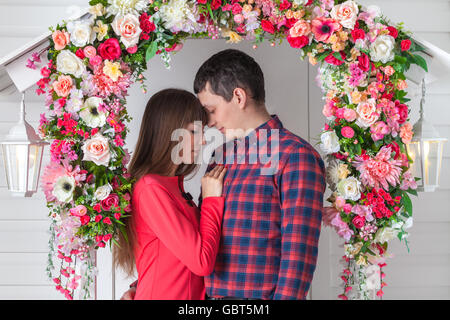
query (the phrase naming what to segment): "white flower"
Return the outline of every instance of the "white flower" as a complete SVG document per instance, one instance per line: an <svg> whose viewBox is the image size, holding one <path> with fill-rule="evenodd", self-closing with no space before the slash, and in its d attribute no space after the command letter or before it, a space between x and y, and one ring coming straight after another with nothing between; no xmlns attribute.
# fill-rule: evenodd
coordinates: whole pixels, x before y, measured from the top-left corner
<svg viewBox="0 0 450 320"><path fill-rule="evenodd" d="M57 71L67 74L71 74L78 78L86 71L86 67L82 60L74 54L68 50L64 50L59 53L57 57L56 62Z"/></svg>
<svg viewBox="0 0 450 320"><path fill-rule="evenodd" d="M78 89L77 90L75 86L70 92L70 97L65 106L66 111L73 113L74 116L78 117L78 116L77 112L80 110L83 105L84 101L83 100L83 94L82 90Z"/></svg>
<svg viewBox="0 0 450 320"><path fill-rule="evenodd" d="M131 13L124 15L117 15L112 23L112 27L116 35L120 36L120 41L124 44L126 48L132 47L138 43L141 32L139 18L135 15Z"/></svg>
<svg viewBox="0 0 450 320"><path fill-rule="evenodd" d="M94 197L98 200L100 201L106 199L109 195L112 190L113 190L112 186L108 183L108 184L102 186L98 188L97 189L94 194Z"/></svg>
<svg viewBox="0 0 450 320"><path fill-rule="evenodd" d="M413 219L414 218L410 217L406 220L405 221L403 227L403 229L407 229L413 226Z"/></svg>
<svg viewBox="0 0 450 320"><path fill-rule="evenodd" d="M330 14L332 18L338 21L342 26L346 28L353 29L358 15L358 5L353 1L349 0L341 4L334 6Z"/></svg>
<svg viewBox="0 0 450 320"><path fill-rule="evenodd" d="M66 203L71 201L73 197L73 192L75 188L75 180L74 178L70 176L65 175L58 178L54 186L52 193L58 200L58 201Z"/></svg>
<svg viewBox="0 0 450 320"><path fill-rule="evenodd" d="M379 35L376 39L370 46L370 52L371 60L375 62L381 61L382 63L386 63L394 59L395 53L394 55L395 40L392 36L388 35Z"/></svg>
<svg viewBox="0 0 450 320"><path fill-rule="evenodd" d="M298 6L304 5L309 1L307 0L294 0L293 3L294 4Z"/></svg>
<svg viewBox="0 0 450 320"><path fill-rule="evenodd" d="M82 147L82 150L84 154L83 161L91 161L98 165L102 165L107 166L111 157L109 145L109 140L105 137L98 133L90 139L86 140Z"/></svg>
<svg viewBox="0 0 450 320"><path fill-rule="evenodd" d="M374 242L379 243L384 243L389 241L397 236L398 232L398 231L393 229L393 228L388 227L384 227L384 228L378 230L376 234L375 235Z"/></svg>
<svg viewBox="0 0 450 320"><path fill-rule="evenodd" d="M339 139L335 132L333 131L327 131L321 134L321 141L320 148L327 154L335 153L339 151L340 149Z"/></svg>
<svg viewBox="0 0 450 320"><path fill-rule="evenodd" d="M106 122L106 117L107 117L106 113L98 111L98 108L101 103L103 103L102 99L98 97L89 97L84 103L83 108L79 115L85 121L88 126L93 128L102 127Z"/></svg>
<svg viewBox="0 0 450 320"><path fill-rule="evenodd" d="M125 15L129 13L132 13L139 16L139 13L147 8L149 0L108 0L109 5L106 9L108 16L113 15Z"/></svg>
<svg viewBox="0 0 450 320"><path fill-rule="evenodd" d="M95 38L95 34L92 29L92 26L90 20L78 20L74 21L67 22L67 29L70 34L70 40L75 46L79 47L83 47L90 43L92 44Z"/></svg>
<svg viewBox="0 0 450 320"><path fill-rule="evenodd" d="M186 0L170 0L166 5L162 6L156 15L160 17L164 23L164 26L168 29L173 32L177 32L182 31L190 33L197 32L201 30L202 26L197 23L199 16L197 9L193 2L190 2Z"/></svg>
<svg viewBox="0 0 450 320"><path fill-rule="evenodd" d="M337 190L340 195L346 199L356 201L360 199L361 193L360 189L361 183L359 180L352 176L347 178L340 181L337 185Z"/></svg>

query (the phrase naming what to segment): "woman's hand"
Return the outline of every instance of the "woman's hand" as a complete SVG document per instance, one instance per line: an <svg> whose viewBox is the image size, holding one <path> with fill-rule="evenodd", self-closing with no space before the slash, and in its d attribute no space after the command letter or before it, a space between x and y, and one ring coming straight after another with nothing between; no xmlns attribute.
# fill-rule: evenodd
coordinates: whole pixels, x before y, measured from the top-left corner
<svg viewBox="0 0 450 320"><path fill-rule="evenodd" d="M225 174L227 170L224 165L218 165L209 172L205 173L201 180L202 190L202 198L213 197L217 197L222 196L223 186L223 179Z"/></svg>

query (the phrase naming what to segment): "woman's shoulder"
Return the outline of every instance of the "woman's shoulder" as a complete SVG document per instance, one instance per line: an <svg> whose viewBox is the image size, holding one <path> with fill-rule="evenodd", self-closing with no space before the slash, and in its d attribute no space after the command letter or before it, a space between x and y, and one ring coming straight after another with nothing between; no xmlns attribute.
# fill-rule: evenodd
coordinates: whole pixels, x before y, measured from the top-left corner
<svg viewBox="0 0 450 320"><path fill-rule="evenodd" d="M142 188L163 189L171 189L172 185L177 185L178 177L171 177L163 176L156 174L147 174L141 178L135 183L134 188L135 192L144 189Z"/></svg>

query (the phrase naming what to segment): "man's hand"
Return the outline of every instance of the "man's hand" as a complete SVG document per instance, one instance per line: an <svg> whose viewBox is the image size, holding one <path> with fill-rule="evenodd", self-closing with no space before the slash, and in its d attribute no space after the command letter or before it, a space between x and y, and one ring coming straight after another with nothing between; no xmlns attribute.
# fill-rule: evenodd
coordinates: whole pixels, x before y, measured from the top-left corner
<svg viewBox="0 0 450 320"><path fill-rule="evenodd" d="M132 287L124 293L120 299L121 300L134 300L135 292L136 294L136 288L134 287Z"/></svg>

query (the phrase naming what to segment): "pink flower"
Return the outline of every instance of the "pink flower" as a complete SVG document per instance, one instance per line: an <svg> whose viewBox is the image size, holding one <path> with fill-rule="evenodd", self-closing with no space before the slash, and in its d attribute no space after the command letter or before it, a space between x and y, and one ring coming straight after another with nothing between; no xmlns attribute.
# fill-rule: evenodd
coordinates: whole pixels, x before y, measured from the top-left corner
<svg viewBox="0 0 450 320"><path fill-rule="evenodd" d="M64 31L56 30L58 31L53 32L52 37L53 41L55 45L54 46L55 50L62 50L66 47L70 40L70 35L68 32Z"/></svg>
<svg viewBox="0 0 450 320"><path fill-rule="evenodd" d="M395 160L391 158L392 149L389 147L383 146L374 158L371 158L366 155L356 157L353 163L357 170L361 173L360 178L363 185L378 189L381 187L386 190L389 190L389 184L395 186L399 183L399 179L402 171L401 167L402 161L400 160Z"/></svg>
<svg viewBox="0 0 450 320"><path fill-rule="evenodd" d="M91 46L86 46L83 50L84 55L88 58L89 58L93 57L97 55L97 51L95 47Z"/></svg>
<svg viewBox="0 0 450 320"><path fill-rule="evenodd" d="M81 217L87 214L87 208L83 205L79 205L74 208L70 209L70 213L75 216Z"/></svg>
<svg viewBox="0 0 450 320"><path fill-rule="evenodd" d="M378 121L371 126L371 136L373 140L373 141L377 141L383 139L385 135L389 133L390 132L389 128L386 124L386 123L382 121Z"/></svg>
<svg viewBox="0 0 450 320"><path fill-rule="evenodd" d="M311 28L309 23L304 20L300 20L296 22L292 28L290 28L289 33L291 37L307 36L311 31Z"/></svg>
<svg viewBox="0 0 450 320"><path fill-rule="evenodd" d="M354 130L350 127L348 126L346 126L342 128L341 131L342 136L344 136L346 138L353 138L355 134Z"/></svg>
<svg viewBox="0 0 450 320"><path fill-rule="evenodd" d="M410 143L413 136L412 125L408 122L407 121L400 129L400 136L402 140L402 142L406 144Z"/></svg>
<svg viewBox="0 0 450 320"><path fill-rule="evenodd" d="M345 108L344 111L344 119L349 122L354 122L352 121L356 120L357 115L355 111L356 110Z"/></svg>
<svg viewBox="0 0 450 320"><path fill-rule="evenodd" d="M345 53L342 51L338 52L340 53L341 58L340 60L334 57L331 53L324 59L327 63L338 66L343 64L345 59L346 59Z"/></svg>
<svg viewBox="0 0 450 320"><path fill-rule="evenodd" d="M352 221L353 224L356 228L361 229L365 224L365 218L361 216L358 215L354 217Z"/></svg>
<svg viewBox="0 0 450 320"><path fill-rule="evenodd" d="M337 109L336 105L335 107L335 102L332 100L329 101L325 104L323 109L322 112L325 117L330 118L335 115L335 113Z"/></svg>
<svg viewBox="0 0 450 320"><path fill-rule="evenodd" d="M99 45L98 50L99 54L104 60L108 59L109 60L114 60L120 58L120 57L122 53L118 39L114 38L110 38L105 41Z"/></svg>
<svg viewBox="0 0 450 320"><path fill-rule="evenodd" d="M107 198L101 201L102 207L104 211L110 211L110 210L112 206L117 207L119 203L119 198L117 194L113 193L110 193Z"/></svg>
<svg viewBox="0 0 450 320"><path fill-rule="evenodd" d="M93 66L97 66L101 64L102 63L102 59L101 56L97 55L93 56L89 58L89 63Z"/></svg>
<svg viewBox="0 0 450 320"><path fill-rule="evenodd" d="M73 86L73 82L71 76L65 75L60 75L57 81L53 82L52 86L55 92L61 97L67 97L69 94Z"/></svg>
<svg viewBox="0 0 450 320"><path fill-rule="evenodd" d="M371 206L367 206L359 205L360 204L353 206L352 211L354 213L360 216L365 217L366 221L368 221L369 222L374 220L374 218L372 214L372 210Z"/></svg>
<svg viewBox="0 0 450 320"><path fill-rule="evenodd" d="M413 176L412 175L411 170L407 170L403 175L401 184L400 189L404 190L413 189L417 189L417 184Z"/></svg>
<svg viewBox="0 0 450 320"><path fill-rule="evenodd" d="M311 29L315 37L318 42L323 42L327 43L330 37L335 31L339 31L342 27L336 20L323 17L318 17L311 21Z"/></svg>

